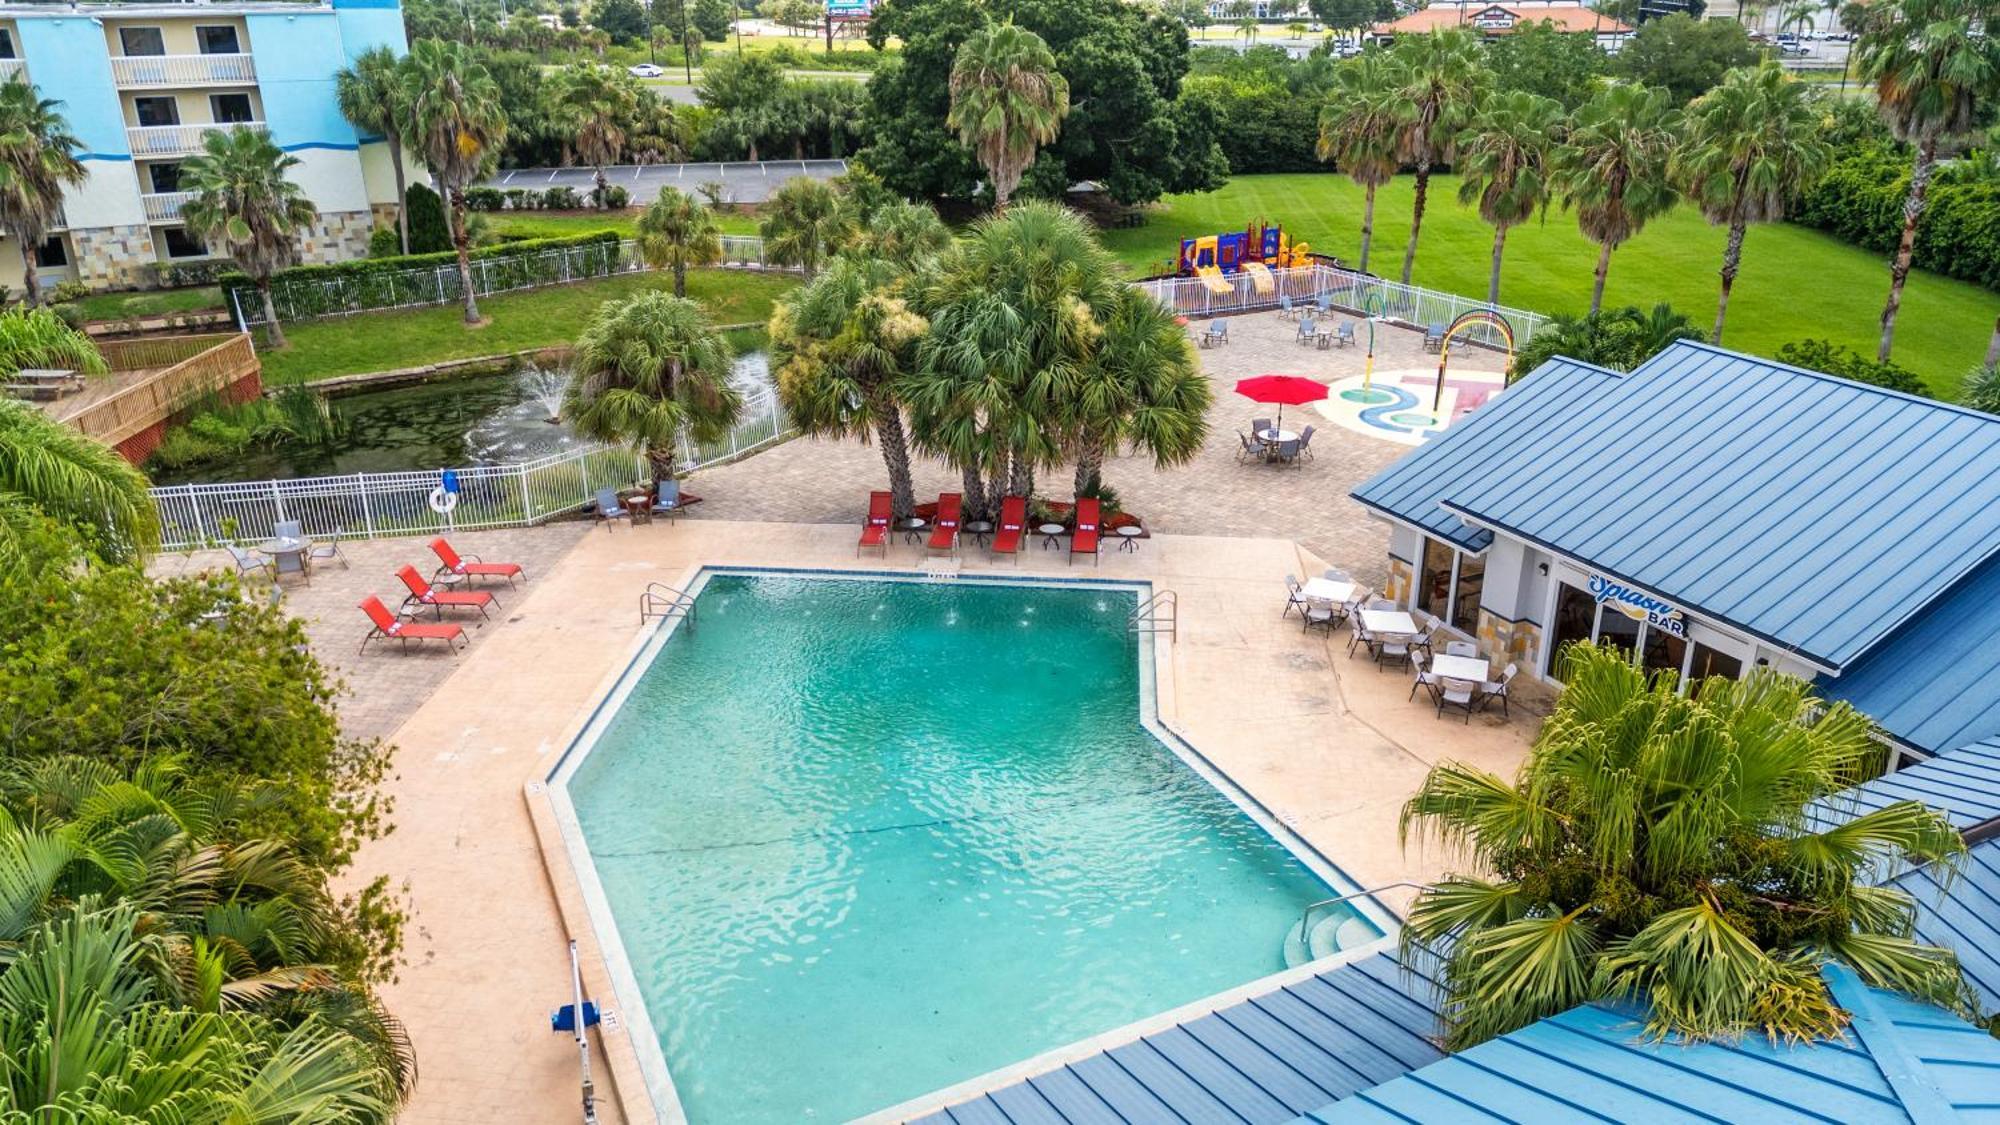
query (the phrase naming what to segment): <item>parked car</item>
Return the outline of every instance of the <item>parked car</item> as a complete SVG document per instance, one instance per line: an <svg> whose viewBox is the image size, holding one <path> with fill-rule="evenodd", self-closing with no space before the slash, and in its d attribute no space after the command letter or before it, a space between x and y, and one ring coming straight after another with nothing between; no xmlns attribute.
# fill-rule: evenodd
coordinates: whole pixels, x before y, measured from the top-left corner
<svg viewBox="0 0 2000 1125"><path fill-rule="evenodd" d="M642 63L628 67L628 73L632 76L640 78L658 78L664 75L664 69L657 64L649 63Z"/></svg>

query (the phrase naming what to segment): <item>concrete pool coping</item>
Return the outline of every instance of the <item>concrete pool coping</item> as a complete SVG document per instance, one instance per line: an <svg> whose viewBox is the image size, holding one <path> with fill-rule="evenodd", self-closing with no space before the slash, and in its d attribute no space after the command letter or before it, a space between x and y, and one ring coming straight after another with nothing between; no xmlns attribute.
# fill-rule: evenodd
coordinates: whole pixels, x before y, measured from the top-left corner
<svg viewBox="0 0 2000 1125"><path fill-rule="evenodd" d="M641 628L566 738L554 763L523 789L565 926L611 984L615 1006L599 1006L620 1017L603 1040L627 1121L656 1120L664 1125L681 1125L688 1121L642 990L624 948L610 901L600 881L567 786L658 656L690 616L656 617ZM1163 1026L1161 1020L1218 1007L1311 974L1394 939L1399 923L1394 915L1276 813L1233 780L1164 717L1175 701L1170 650L1151 632L1132 633L1139 673L1137 709L1141 726L1173 756L1232 803L1338 896L1347 896L1381 936L1363 946L1260 977L1162 1013L1153 1014L950 1085L857 1120L892 1121L907 1107L937 1107L966 1098ZM985 573L939 576L880 567L749 566L702 562L692 566L668 588L697 600L714 577L741 575L908 584L944 583L1028 589L1098 589L1134 595L1135 609L1149 601L1157 587L1148 579ZM643 1106L630 1093L644 1091ZM588 954L581 933L589 933Z"/></svg>

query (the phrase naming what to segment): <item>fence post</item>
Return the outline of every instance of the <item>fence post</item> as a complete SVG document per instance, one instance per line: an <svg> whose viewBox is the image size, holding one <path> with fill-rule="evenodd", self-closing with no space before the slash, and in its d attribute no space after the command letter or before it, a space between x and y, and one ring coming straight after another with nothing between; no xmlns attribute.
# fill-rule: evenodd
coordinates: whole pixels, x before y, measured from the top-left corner
<svg viewBox="0 0 2000 1125"><path fill-rule="evenodd" d="M364 471L356 473L357 487L362 503L362 511L364 519L364 527L367 537L371 539L375 536L372 518L372 505L371 496L367 483L367 475Z"/></svg>
<svg viewBox="0 0 2000 1125"><path fill-rule="evenodd" d="M515 469L520 481L523 509L523 519L525 524L532 525L535 521L535 515L532 497L532 490L529 483L529 471L524 465Z"/></svg>
<svg viewBox="0 0 2000 1125"><path fill-rule="evenodd" d="M274 480L269 483L276 513L276 519L283 519L287 518L282 492L278 481Z"/></svg>

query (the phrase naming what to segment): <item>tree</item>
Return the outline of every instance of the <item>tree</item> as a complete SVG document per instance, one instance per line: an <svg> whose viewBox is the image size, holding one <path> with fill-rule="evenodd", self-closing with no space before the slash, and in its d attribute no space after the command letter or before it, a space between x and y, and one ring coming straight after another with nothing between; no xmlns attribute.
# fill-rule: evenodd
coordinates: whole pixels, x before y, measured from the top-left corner
<svg viewBox="0 0 2000 1125"><path fill-rule="evenodd" d="M758 160L758 143L771 129L777 97L787 80L781 65L767 53L719 57L706 64L697 92L703 105L718 112L712 129L730 136L752 161Z"/></svg>
<svg viewBox="0 0 2000 1125"><path fill-rule="evenodd" d="M76 155L83 145L57 109L61 102L38 98L36 89L19 73L0 87L0 229L16 241L22 257L25 300L30 306L41 303L41 290L35 257L61 210L64 188L85 184L89 175Z"/></svg>
<svg viewBox="0 0 2000 1125"><path fill-rule="evenodd" d="M452 249L453 245L450 223L442 200L435 191L420 183L409 184L405 192L403 211L408 216L410 233L410 252L417 254L439 253Z"/></svg>
<svg viewBox="0 0 2000 1125"><path fill-rule="evenodd" d="M1308 10L1326 27L1340 31L1366 28L1377 22L1394 19L1395 7L1392 0L1308 0Z"/></svg>
<svg viewBox="0 0 2000 1125"><path fill-rule="evenodd" d="M1398 158L1415 168L1415 181L1412 222L1401 274L1403 285L1411 283L1433 165L1452 162L1457 134L1490 88L1490 76L1484 68L1479 40L1473 33L1457 28L1400 38L1392 48L1401 80L1402 122L1397 137Z"/></svg>
<svg viewBox="0 0 2000 1125"><path fill-rule="evenodd" d="M695 442L719 441L737 421L743 406L741 393L731 381L734 357L728 344L694 302L654 290L605 303L584 327L572 354L573 374L562 409L562 418L583 435L597 440L633 444L642 450L657 481L677 480L680 443L684 433Z"/></svg>
<svg viewBox="0 0 2000 1125"><path fill-rule="evenodd" d="M671 186L664 186L636 223L635 235L640 256L652 268L672 267L674 277L674 296L685 298L685 271L691 266L705 266L719 261L722 255L721 230L712 210L699 200Z"/></svg>
<svg viewBox="0 0 2000 1125"><path fill-rule="evenodd" d="M1623 650L1578 644L1565 654L1567 686L1513 782L1459 762L1435 766L1402 812L1402 829L1459 848L1481 874L1450 874L1421 893L1410 911L1404 942L1445 951L1441 980L1449 1050L1462 1050L1590 1000L1622 995L1645 1003L1647 1034L1715 1040L1757 1031L1784 1042L1837 1036L1850 1018L1832 999L1818 973L1823 962L1842 962L1868 983L1960 1008L1963 989L1954 955L1913 938L1914 902L1904 890L1871 884L1867 872L1959 857L1966 846L1944 816L1914 801L1898 801L1817 831L1808 806L1880 771L1884 753L1867 720L1843 703L1822 703L1802 680L1761 670L1742 681L1711 677L1682 695L1671 672L1648 679Z"/></svg>
<svg viewBox="0 0 2000 1125"><path fill-rule="evenodd" d="M1516 352L1508 374L1510 380L1525 376L1558 355L1615 371L1630 371L1677 340L1703 338L1694 321L1661 302L1645 312L1635 306L1603 310L1582 316L1556 315Z"/></svg>
<svg viewBox="0 0 2000 1125"><path fill-rule="evenodd" d="M915 508L909 447L898 394L914 364L918 343L929 328L924 316L912 309L902 292L903 271L891 262L870 256L843 255L813 281L787 295L775 309L771 324L772 365L778 393L795 425L809 435L877 442L887 471L895 519L907 518Z"/></svg>
<svg viewBox="0 0 2000 1125"><path fill-rule="evenodd" d="M965 42L958 51L949 79L951 106L946 120L985 168L997 210L1003 210L1039 146L1054 140L1069 109L1069 90L1045 41L1012 23L986 26Z"/></svg>
<svg viewBox="0 0 2000 1125"><path fill-rule="evenodd" d="M637 0L598 0L590 8L590 23L609 36L613 43L624 45L644 42L648 34L649 20L647 12Z"/></svg>
<svg viewBox="0 0 2000 1125"><path fill-rule="evenodd" d="M1395 59L1384 53L1372 50L1343 65L1336 73L1336 86L1320 113L1318 155L1331 161L1365 191L1361 225L1359 270L1368 271L1377 189L1392 180L1399 166L1397 143L1403 120L1402 81Z"/></svg>
<svg viewBox="0 0 2000 1125"><path fill-rule="evenodd" d="M904 272L912 272L942 255L951 244L952 234L929 204L894 200L865 213L855 225L854 254L889 262Z"/></svg>
<svg viewBox="0 0 2000 1125"><path fill-rule="evenodd" d="M300 162L279 148L266 131L239 127L205 133L201 152L182 163L181 187L192 194L183 204L181 214L185 226L208 246L223 246L256 287L263 307L271 347L285 347L285 339L271 297L272 274L299 261L299 237L310 229L319 214L300 186L284 174Z"/></svg>
<svg viewBox="0 0 2000 1125"><path fill-rule="evenodd" d="M1624 44L1613 61L1613 72L1638 84L1665 89L1675 105L1682 105L1714 86L1728 70L1755 64L1759 56L1742 25L1726 20L1699 21L1685 14L1678 13L1644 23Z"/></svg>
<svg viewBox="0 0 2000 1125"><path fill-rule="evenodd" d="M1784 344L1777 350L1776 357L1781 362L1920 397L1929 397L1929 389L1920 376L1892 362L1869 359L1847 347L1822 339L1807 339Z"/></svg>
<svg viewBox="0 0 2000 1125"><path fill-rule="evenodd" d="M1593 34L1564 31L1550 20L1530 20L1517 24L1509 33L1486 44L1486 64L1494 75L1494 89L1504 92L1526 92L1554 98L1571 110L1582 104L1611 65L1610 57L1597 44Z"/></svg>
<svg viewBox="0 0 2000 1125"><path fill-rule="evenodd" d="M1669 209L1676 199L1668 172L1668 159L1676 140L1678 117L1666 92L1625 82L1613 82L1576 111L1567 140L1556 150L1554 187L1567 207L1575 208L1582 233L1600 246L1589 312L1600 311L1612 251L1640 232L1648 221Z"/></svg>
<svg viewBox="0 0 2000 1125"><path fill-rule="evenodd" d="M2000 362L1988 361L1967 375L1961 390L1961 401L1968 407L1991 414L2000 415Z"/></svg>
<svg viewBox="0 0 2000 1125"><path fill-rule="evenodd" d="M594 169L593 201L602 208L608 195L605 166L619 163L627 142L626 126L636 114L638 99L644 94L628 76L603 67L580 63L565 68L555 79L555 103L567 137L580 159Z"/></svg>
<svg viewBox="0 0 2000 1125"><path fill-rule="evenodd" d="M491 76L463 42L419 41L409 54L412 137L450 204L451 233L458 260L466 324L477 324L480 320L469 257L470 244L466 226L465 189L492 170L506 137L507 121Z"/></svg>
<svg viewBox="0 0 2000 1125"><path fill-rule="evenodd" d="M0 570L16 565L20 544L36 519L47 516L77 529L104 557L123 558L139 554L158 541L157 519L144 476L115 452L24 402L0 398ZM14 333L17 322L28 317L48 319L43 331L68 328L45 310L0 312L0 340Z"/></svg>
<svg viewBox="0 0 2000 1125"><path fill-rule="evenodd" d="M853 220L834 189L823 182L800 176L787 180L766 200L759 228L767 260L775 264L799 266L809 280L851 232Z"/></svg>
<svg viewBox="0 0 2000 1125"><path fill-rule="evenodd" d="M1126 286L1113 297L1099 334L1071 384L1063 392L1065 420L1071 432L1076 464L1074 492L1079 496L1099 494L1105 456L1127 446L1150 453L1157 468L1165 469L1189 463L1200 453L1208 432L1206 413L1213 395L1185 330L1175 320L1172 312L1139 290Z"/></svg>
<svg viewBox="0 0 2000 1125"><path fill-rule="evenodd" d="M362 133L380 135L386 143L399 202L406 198L406 178L403 155L404 133L408 118L408 84L398 56L386 46L376 46L355 57L351 65L335 73L336 95L342 115ZM397 216L399 243L403 255L411 252L408 208L399 205Z"/></svg>
<svg viewBox="0 0 2000 1125"><path fill-rule="evenodd" d="M1461 202L1476 204L1482 219L1495 228L1487 298L1489 305L1498 305L1503 251L1508 230L1545 209L1550 197L1550 156L1559 140L1566 120L1562 105L1553 99L1516 91L1490 96L1458 142Z"/></svg>
<svg viewBox="0 0 2000 1125"><path fill-rule="evenodd" d="M693 8L693 24L704 40L715 42L725 42L734 23L732 8L728 0L695 0Z"/></svg>
<svg viewBox="0 0 2000 1125"><path fill-rule="evenodd" d="M1861 77L1874 85L1880 111L1897 137L1914 148L1913 172L1903 208L1903 228L1891 263L1889 292L1883 309L1877 359L1887 361L1892 351L1896 320L1941 141L1967 133L1974 125L1980 105L2000 91L2000 42L1990 33L1995 14L1992 5L1979 0L1898 0L1867 7L1860 39L1854 49Z"/></svg>
<svg viewBox="0 0 2000 1125"><path fill-rule="evenodd" d="M1699 207L1709 222L1729 229L1720 272L1720 292L1711 341L1720 344L1730 295L1738 270L1748 224L1783 219L1788 201L1814 184L1832 160L1832 149L1819 136L1822 121L1805 85L1787 76L1777 63L1768 61L1756 68L1730 71L1720 84L1694 101L1686 111L1686 132L1672 159L1670 171L1689 200Z"/></svg>

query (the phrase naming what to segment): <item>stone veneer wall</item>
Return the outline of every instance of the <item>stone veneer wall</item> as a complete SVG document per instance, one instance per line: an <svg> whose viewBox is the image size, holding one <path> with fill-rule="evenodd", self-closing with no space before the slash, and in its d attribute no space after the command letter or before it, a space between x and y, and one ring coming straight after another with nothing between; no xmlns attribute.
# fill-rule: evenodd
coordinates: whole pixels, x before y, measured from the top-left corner
<svg viewBox="0 0 2000 1125"><path fill-rule="evenodd" d="M89 289L144 288L155 283L147 267L158 259L149 226L144 225L95 228L74 228L69 231L74 255L77 280Z"/></svg>
<svg viewBox="0 0 2000 1125"><path fill-rule="evenodd" d="M371 203L371 212L375 226L385 228L396 228L400 208L398 204L392 203Z"/></svg>
<svg viewBox="0 0 2000 1125"><path fill-rule="evenodd" d="M1405 602L1414 585L1414 578L1411 563L1391 555L1389 563L1389 577L1382 596L1401 604Z"/></svg>
<svg viewBox="0 0 2000 1125"><path fill-rule="evenodd" d="M327 264L367 257L369 236L376 225L373 211L321 212L317 222L301 241L301 260L302 264Z"/></svg>
<svg viewBox="0 0 2000 1125"><path fill-rule="evenodd" d="M1539 675L1539 654L1542 638L1539 626L1529 621L1512 622L1491 613L1482 608L1479 615L1477 641L1482 652L1490 658L1517 664L1532 675Z"/></svg>

